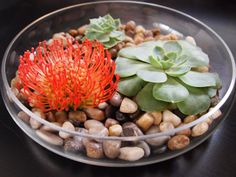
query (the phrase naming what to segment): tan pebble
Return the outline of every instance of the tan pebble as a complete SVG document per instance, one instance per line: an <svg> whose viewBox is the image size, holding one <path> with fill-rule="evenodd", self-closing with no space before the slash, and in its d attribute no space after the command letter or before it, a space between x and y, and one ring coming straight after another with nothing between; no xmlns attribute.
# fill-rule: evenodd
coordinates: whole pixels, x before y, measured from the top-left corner
<svg viewBox="0 0 236 177"><path fill-rule="evenodd" d="M211 125L213 121L213 119L211 119L210 117L204 120L204 122L205 122L209 125Z"/></svg>
<svg viewBox="0 0 236 177"><path fill-rule="evenodd" d="M120 136L122 132L122 128L121 125L117 124L115 125L113 125L109 127L109 136Z"/></svg>
<svg viewBox="0 0 236 177"><path fill-rule="evenodd" d="M142 115L136 122L136 123L143 131L147 131L153 124L154 123L154 119L153 116L148 113L146 113Z"/></svg>
<svg viewBox="0 0 236 177"><path fill-rule="evenodd" d="M98 126L104 127L103 123L99 121L95 120L88 120L86 121L85 121L84 126L87 130L88 129L95 127L99 127Z"/></svg>
<svg viewBox="0 0 236 177"><path fill-rule="evenodd" d="M99 109L95 108L86 108L82 110L87 114L87 116L95 120L101 121L105 119L105 115L103 111Z"/></svg>
<svg viewBox="0 0 236 177"><path fill-rule="evenodd" d="M97 127L93 127L88 130L88 133L92 135L99 136L101 137L108 136L109 133L107 128L106 127L98 126Z"/></svg>
<svg viewBox="0 0 236 177"><path fill-rule="evenodd" d="M128 36L133 38L135 34L136 33L132 30L128 30L125 32L126 36Z"/></svg>
<svg viewBox="0 0 236 177"><path fill-rule="evenodd" d="M183 135L190 136L191 134L191 130L192 129L189 128L176 132L177 135ZM186 124L181 123L183 124L181 124L177 127L180 127Z"/></svg>
<svg viewBox="0 0 236 177"><path fill-rule="evenodd" d="M81 27L77 29L79 34L82 35L84 34L88 25L85 25L81 26Z"/></svg>
<svg viewBox="0 0 236 177"><path fill-rule="evenodd" d="M159 126L161 132L169 131L174 129L174 125L170 122L161 122ZM172 135L175 133L170 134Z"/></svg>
<svg viewBox="0 0 236 177"><path fill-rule="evenodd" d="M138 107L138 105L132 100L126 97L122 100L120 107L120 112L125 113L133 113L137 111Z"/></svg>
<svg viewBox="0 0 236 177"><path fill-rule="evenodd" d="M125 45L125 47L131 47L135 46L135 44L130 42L127 42Z"/></svg>
<svg viewBox="0 0 236 177"><path fill-rule="evenodd" d="M135 33L144 33L145 32L145 28L143 26L139 25L135 28Z"/></svg>
<svg viewBox="0 0 236 177"><path fill-rule="evenodd" d="M104 102L102 104L101 102L98 106L98 108L104 110L108 105L108 103Z"/></svg>
<svg viewBox="0 0 236 177"><path fill-rule="evenodd" d="M136 161L140 159L144 156L144 150L142 148L138 147L122 147L121 149L120 147L120 152L119 159L125 160L128 161Z"/></svg>
<svg viewBox="0 0 236 177"><path fill-rule="evenodd" d="M136 26L136 23L134 21L131 21L127 22L125 29L128 30L134 30Z"/></svg>
<svg viewBox="0 0 236 177"><path fill-rule="evenodd" d="M149 113L153 116L154 120L154 124L153 122L154 125L159 125L161 123L162 119L163 115L162 117L162 112L151 112Z"/></svg>
<svg viewBox="0 0 236 177"><path fill-rule="evenodd" d="M40 138L48 143L59 146L63 145L63 139L56 135L46 131L40 130L36 130L36 133Z"/></svg>
<svg viewBox="0 0 236 177"><path fill-rule="evenodd" d="M30 118L30 122L29 120L30 126L34 129L36 129L40 128L41 125L42 124L33 118Z"/></svg>
<svg viewBox="0 0 236 177"><path fill-rule="evenodd" d="M184 39L187 41L196 46L196 41L195 40L192 36L188 36Z"/></svg>
<svg viewBox="0 0 236 177"><path fill-rule="evenodd" d="M74 126L71 122L67 121L68 122L64 122L62 125L62 128L67 129L65 130L75 131L75 127ZM72 135L68 133L61 131L59 131L59 136L64 139L71 137Z"/></svg>
<svg viewBox="0 0 236 177"><path fill-rule="evenodd" d="M151 30L154 36L158 36L160 33L160 29L159 28L155 28Z"/></svg>
<svg viewBox="0 0 236 177"><path fill-rule="evenodd" d="M182 149L189 145L190 141L189 137L188 137L184 135L175 135L177 136L173 136L168 142L168 148L171 150L177 150Z"/></svg>
<svg viewBox="0 0 236 177"><path fill-rule="evenodd" d="M128 36L126 36L124 40L124 42L125 42L128 43L126 42L134 43L134 42L133 38L132 38Z"/></svg>
<svg viewBox="0 0 236 177"><path fill-rule="evenodd" d="M78 31L75 29L70 29L68 32L70 35L74 37L78 35Z"/></svg>
<svg viewBox="0 0 236 177"><path fill-rule="evenodd" d="M198 67L192 69L195 71L200 72L202 73L209 72L209 67L207 66L202 66Z"/></svg>
<svg viewBox="0 0 236 177"><path fill-rule="evenodd" d="M139 44L143 42L144 41L144 37L143 37L140 35L135 35L134 38L134 42L135 44Z"/></svg>
<svg viewBox="0 0 236 177"><path fill-rule="evenodd" d="M80 122L83 123L87 120L87 116L86 116L85 112L81 111L70 111L68 116L69 118L69 120L75 120Z"/></svg>
<svg viewBox="0 0 236 177"><path fill-rule="evenodd" d="M217 110L217 111L213 113L210 117L212 118L210 119L214 119L212 120L219 118L222 114L223 113L219 110ZM214 108L210 108L209 111L210 111Z"/></svg>
<svg viewBox="0 0 236 177"><path fill-rule="evenodd" d="M186 119L185 117L183 122L186 124L192 122L197 119L197 116L195 115L191 115L187 116Z"/></svg>
<svg viewBox="0 0 236 177"><path fill-rule="evenodd" d="M46 125L43 125L40 129L40 130L52 132L57 132L57 130L55 130L55 129L50 127ZM57 122L50 122L53 124L59 126L61 126L61 124Z"/></svg>
<svg viewBox="0 0 236 177"><path fill-rule="evenodd" d="M90 141L86 143L85 147L86 149L86 153L88 157L97 159L105 157L104 156L102 145L101 143L93 142L94 141Z"/></svg>
<svg viewBox="0 0 236 177"><path fill-rule="evenodd" d="M209 126L206 122L202 122L196 125L192 128L192 134L190 134L194 137L196 137L202 135L208 130Z"/></svg>
<svg viewBox="0 0 236 177"><path fill-rule="evenodd" d="M153 32L150 30L145 30L144 34L145 38L147 38L152 37L153 39Z"/></svg>
<svg viewBox="0 0 236 177"><path fill-rule="evenodd" d="M118 43L115 47L115 48L118 52L120 50L124 47L125 43L123 42Z"/></svg>
<svg viewBox="0 0 236 177"><path fill-rule="evenodd" d="M155 39L152 37L147 37L143 40L146 42L149 41L153 41Z"/></svg>
<svg viewBox="0 0 236 177"><path fill-rule="evenodd" d="M29 123L30 117L30 116L23 111L20 111L17 115L20 119L27 123Z"/></svg>
<svg viewBox="0 0 236 177"><path fill-rule="evenodd" d="M67 122L68 116L67 118L67 113L64 111L60 111L62 112L56 112L55 115L56 122L63 124L66 120Z"/></svg>
<svg viewBox="0 0 236 177"><path fill-rule="evenodd" d="M104 141L103 142L103 149L106 156L107 157L111 159L114 159L118 157L120 153L121 141L116 141L106 140Z"/></svg>
<svg viewBox="0 0 236 177"><path fill-rule="evenodd" d="M176 115L170 111L169 110L165 110L164 112L163 110L163 122L170 122L176 127L181 123L181 119Z"/></svg>
<svg viewBox="0 0 236 177"><path fill-rule="evenodd" d="M170 136L157 136L157 137L146 139L146 141L149 145L154 146L160 146L166 143L170 138ZM146 135L155 134L160 132L160 128L157 126L155 125L153 126L149 129L148 130L146 133Z"/></svg>
<svg viewBox="0 0 236 177"><path fill-rule="evenodd" d="M61 40L63 43L64 48L66 45L67 47L67 41L68 39L64 36L67 35L63 32L59 32L61 33L55 33L52 38L54 40Z"/></svg>
<svg viewBox="0 0 236 177"><path fill-rule="evenodd" d="M120 123L116 120L111 118L107 118L109 119L106 119L105 123L105 127L108 128L113 125L118 124Z"/></svg>

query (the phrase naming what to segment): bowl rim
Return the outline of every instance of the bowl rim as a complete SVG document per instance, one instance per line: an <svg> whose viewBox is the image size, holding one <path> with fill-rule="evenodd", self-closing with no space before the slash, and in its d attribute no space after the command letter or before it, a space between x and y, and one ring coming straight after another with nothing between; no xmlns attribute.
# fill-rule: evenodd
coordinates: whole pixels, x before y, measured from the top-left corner
<svg viewBox="0 0 236 177"><path fill-rule="evenodd" d="M161 5L157 4L144 2L134 1L121 1L106 1L90 2L78 4L73 5L59 9L47 14L40 17L32 22L20 31L13 39L8 46L4 54L2 62L1 71L3 83L3 89L5 89L7 94L14 102L18 107L31 117L41 123L56 130L68 133L74 136L80 136L86 138L91 138L101 140L109 140L132 141L139 141L147 139L156 137L169 135L191 127L205 120L221 108L222 105L224 104L231 94L233 90L235 85L236 71L234 58L229 48L222 38L212 29L204 23L197 19L185 13L175 9ZM6 66L5 68L7 57L12 46L24 32L33 26L47 18L53 15L75 8L88 5L105 4L110 4L112 3L132 4L145 5L160 8L186 17L199 24L208 30L212 34L222 43L226 50L230 58L232 65L232 76L230 84L228 89L223 97L217 105L208 112L192 122L191 122L180 127L175 128L171 130L166 131L148 135L135 136L123 137L114 137L110 136L104 137L94 135L84 134L79 132L68 130L41 118L35 114L30 110L22 103L19 100L13 93L7 81L6 72ZM15 121L19 118L12 117Z"/></svg>

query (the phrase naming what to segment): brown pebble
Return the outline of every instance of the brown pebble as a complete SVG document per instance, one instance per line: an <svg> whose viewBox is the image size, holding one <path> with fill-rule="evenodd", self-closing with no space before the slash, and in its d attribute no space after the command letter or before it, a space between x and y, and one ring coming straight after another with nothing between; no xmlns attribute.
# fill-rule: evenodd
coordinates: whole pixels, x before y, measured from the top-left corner
<svg viewBox="0 0 236 177"><path fill-rule="evenodd" d="M110 126L109 129L109 136L120 136L122 133L122 129L121 125L117 124Z"/></svg>
<svg viewBox="0 0 236 177"><path fill-rule="evenodd" d="M132 47L136 45L133 43L127 42L125 45L125 47Z"/></svg>
<svg viewBox="0 0 236 177"><path fill-rule="evenodd" d="M176 132L177 135L183 135L190 136L191 134L191 130L192 129L189 128ZM182 123L177 127L180 127L184 125L186 125Z"/></svg>
<svg viewBox="0 0 236 177"><path fill-rule="evenodd" d="M153 36L157 36L160 35L160 29L159 28L155 28L151 30L153 34Z"/></svg>
<svg viewBox="0 0 236 177"><path fill-rule="evenodd" d="M162 117L162 112L151 112L149 113L153 116L154 120L153 124L155 125L159 125L161 123L162 119L163 115Z"/></svg>
<svg viewBox="0 0 236 177"><path fill-rule="evenodd" d="M136 26L135 31L136 35L138 33L144 33L145 31L144 27L140 25L138 25L139 26Z"/></svg>
<svg viewBox="0 0 236 177"><path fill-rule="evenodd" d="M56 120L56 118L53 112L49 111L51 112L48 112L44 115L46 115L46 119L50 122L55 122Z"/></svg>
<svg viewBox="0 0 236 177"><path fill-rule="evenodd" d="M86 147L86 153L88 157L97 159L105 157L104 156L102 145L101 143L93 142L94 141L89 141L90 142L86 143L85 149Z"/></svg>
<svg viewBox="0 0 236 177"><path fill-rule="evenodd" d="M177 136L173 136L168 142L168 148L171 150L177 150L182 149L189 145L190 141L190 140L187 136L183 135L175 135Z"/></svg>
<svg viewBox="0 0 236 177"><path fill-rule="evenodd" d="M110 104L116 107L119 107L121 104L123 98L122 97L118 92L115 92L111 99L109 100Z"/></svg>
<svg viewBox="0 0 236 177"><path fill-rule="evenodd" d="M207 133L207 131L209 127L208 123L204 122L202 122L196 125L192 128L192 134L190 134L194 137L200 136L204 134L206 131Z"/></svg>
<svg viewBox="0 0 236 177"><path fill-rule="evenodd" d="M134 39L135 44L139 44L143 42L144 40L144 38L140 35L136 35L135 34Z"/></svg>
<svg viewBox="0 0 236 177"><path fill-rule="evenodd" d="M116 120L111 118L107 118L105 122L105 127L108 128L113 125L119 124L120 123Z"/></svg>
<svg viewBox="0 0 236 177"><path fill-rule="evenodd" d="M74 37L78 35L78 31L75 29L70 29L68 32L70 35Z"/></svg>
<svg viewBox="0 0 236 177"><path fill-rule="evenodd" d="M111 159L114 159L119 156L120 153L121 141L114 141L106 140L104 141L103 142L103 149L106 156L107 157Z"/></svg>
<svg viewBox="0 0 236 177"><path fill-rule="evenodd" d="M84 123L87 119L87 117L85 113L86 112L80 111L70 111L68 116L69 118L69 120L75 120L81 122L79 123Z"/></svg>
<svg viewBox="0 0 236 177"><path fill-rule="evenodd" d="M110 50L109 48L109 51L111 55L112 58L115 58L117 55L117 50L115 48L111 48Z"/></svg>
<svg viewBox="0 0 236 177"><path fill-rule="evenodd" d="M132 38L134 37L135 33L133 30L128 30L127 32L126 30L126 35Z"/></svg>
<svg viewBox="0 0 236 177"><path fill-rule="evenodd" d="M185 117L183 122L186 124L191 122L197 119L197 116L195 115L191 115L187 116L186 119Z"/></svg>
<svg viewBox="0 0 236 177"><path fill-rule="evenodd" d="M134 21L131 21L127 22L127 23L125 27L126 30L134 30L136 26L136 23Z"/></svg>
<svg viewBox="0 0 236 177"><path fill-rule="evenodd" d="M67 118L67 113L64 111L60 111L62 112L56 112L55 114L56 122L61 123L59 124L63 124L66 120L67 122L68 116Z"/></svg>
<svg viewBox="0 0 236 177"><path fill-rule="evenodd" d="M150 30L145 30L144 34L145 38L152 37L153 39L153 32Z"/></svg>
<svg viewBox="0 0 236 177"><path fill-rule="evenodd" d="M99 109L95 108L86 108L82 110L86 113L87 116L95 120L101 121L105 119L105 115L103 111Z"/></svg>
<svg viewBox="0 0 236 177"><path fill-rule="evenodd" d="M126 97L122 100L120 107L120 112L125 113L135 113L138 109L138 105L132 100Z"/></svg>
<svg viewBox="0 0 236 177"><path fill-rule="evenodd" d="M125 42L128 43L126 42L134 43L134 42L133 38L132 38L128 36L126 36L124 40L124 42Z"/></svg>

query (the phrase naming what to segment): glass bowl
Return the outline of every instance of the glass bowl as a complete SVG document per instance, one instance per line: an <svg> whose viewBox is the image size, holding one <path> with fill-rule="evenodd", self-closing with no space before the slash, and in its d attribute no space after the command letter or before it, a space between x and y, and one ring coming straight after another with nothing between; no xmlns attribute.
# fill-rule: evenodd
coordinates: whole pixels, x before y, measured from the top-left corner
<svg viewBox="0 0 236 177"><path fill-rule="evenodd" d="M35 21L22 30L11 42L6 51L2 62L1 71L2 78L1 81L1 89L4 102L11 116L18 126L30 137L36 142L47 149L55 153L70 159L80 162L94 165L119 167L136 166L151 164L166 160L180 155L194 148L210 136L217 127L228 115L232 101L232 96L235 83L235 66L234 59L229 49L221 37L206 25L198 20L186 14L170 8L154 4L138 2L116 1L114 2L97 2L80 4L68 7L55 11L40 18ZM19 63L17 58L27 49L37 46L38 42L46 39L50 39L54 33L65 31L71 28L75 28L87 23L89 19L94 17L103 16L109 12L115 18L120 18L121 22L125 23L130 20L134 20L138 24L140 24L147 28L159 27L163 34L173 33L182 38L186 36L191 36L195 39L197 44L208 54L212 70L218 73L223 83L222 89L219 94L221 101L207 113L195 120L180 127L164 132L147 135L120 137L114 137L94 135L82 133L78 131L74 131L63 128L44 119L41 119L39 115L34 113L23 104L19 100L10 88L10 84L15 75ZM190 129L198 124L207 120L219 112L220 109L222 114L220 118L213 121L207 132L200 136L192 138L189 145L182 149L172 151L167 149L165 145L148 146L146 142L153 140L157 140L164 139L186 129ZM90 142L85 152L83 146L81 151L77 149L75 152L67 151L63 148L65 141L58 137L58 132L71 137L76 137L79 142ZM119 145L132 147L126 151L132 151L127 155L128 160L113 159L111 154L110 158L103 157L103 150L108 152ZM40 126L53 133L44 134L36 128L32 128L28 123L19 118L18 113L22 111L31 117L31 121L37 122ZM136 156L145 156L140 159ZM141 147L135 149L134 146ZM140 148L144 150L140 153Z"/></svg>

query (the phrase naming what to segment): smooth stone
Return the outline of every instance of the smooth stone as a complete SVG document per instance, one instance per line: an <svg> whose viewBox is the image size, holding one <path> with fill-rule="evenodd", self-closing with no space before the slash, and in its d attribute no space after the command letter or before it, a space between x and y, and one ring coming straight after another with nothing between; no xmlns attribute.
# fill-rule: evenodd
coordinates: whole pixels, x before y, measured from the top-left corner
<svg viewBox="0 0 236 177"><path fill-rule="evenodd" d="M104 153L106 156L107 157L111 159L114 159L118 157L120 153L121 141L116 141L107 140L103 141L103 147Z"/></svg>
<svg viewBox="0 0 236 177"><path fill-rule="evenodd" d="M95 120L101 121L105 119L105 115L103 111L99 109L95 108L86 108L82 110L87 114L87 116Z"/></svg>
<svg viewBox="0 0 236 177"><path fill-rule="evenodd" d="M91 158L99 159L104 157L104 155L103 148L101 143L93 142L94 141L90 141L86 143L85 147L87 156Z"/></svg>
<svg viewBox="0 0 236 177"><path fill-rule="evenodd" d="M78 121L82 123L84 123L87 119L87 114L86 116L85 112L81 111L70 111L68 116L69 118L69 120L73 120Z"/></svg>
<svg viewBox="0 0 236 177"><path fill-rule="evenodd" d="M101 102L98 106L98 108L104 110L108 105L108 103L104 102L102 104Z"/></svg>
<svg viewBox="0 0 236 177"><path fill-rule="evenodd" d="M55 115L56 122L63 124L66 120L67 122L68 117L67 113L64 111L60 111L62 112L56 112Z"/></svg>
<svg viewBox="0 0 236 177"><path fill-rule="evenodd" d="M52 133L45 131L41 130L37 130L35 131L36 133L40 138L48 143L59 146L63 145L63 139L56 135Z"/></svg>
<svg viewBox="0 0 236 177"><path fill-rule="evenodd" d="M132 100L126 97L122 100L120 107L120 112L125 113L135 113L138 109L138 105Z"/></svg>
<svg viewBox="0 0 236 177"><path fill-rule="evenodd" d="M101 137L108 136L109 133L107 128L105 127L99 126L97 127L93 127L88 130L88 133L92 135L100 136Z"/></svg>
<svg viewBox="0 0 236 177"><path fill-rule="evenodd" d="M117 92L116 91L110 100L109 99L110 104L116 107L119 107L121 104L122 100L122 96Z"/></svg>
<svg viewBox="0 0 236 177"><path fill-rule="evenodd" d="M46 115L46 119L50 122L56 122L56 118L54 113L53 115L53 112L47 112Z"/></svg>
<svg viewBox="0 0 236 177"><path fill-rule="evenodd" d="M160 146L166 143L170 138L170 136L161 136L157 137L146 139L146 141L149 145L154 146ZM160 130L158 126L152 126L146 133L146 135L155 134L160 132Z"/></svg>
<svg viewBox="0 0 236 177"><path fill-rule="evenodd" d="M146 131L153 125L154 121L154 120L153 116L148 113L146 113L142 115L136 122L136 123L138 126L139 127L144 131Z"/></svg>
<svg viewBox="0 0 236 177"><path fill-rule="evenodd" d="M191 130L192 129L189 128L176 132L176 135L183 135L190 136L191 134ZM184 125L183 123L178 126L179 127L180 127Z"/></svg>
<svg viewBox="0 0 236 177"><path fill-rule="evenodd" d="M187 124L188 123L192 122L197 119L197 116L195 115L190 115L186 117L185 117L183 122Z"/></svg>
<svg viewBox="0 0 236 177"><path fill-rule="evenodd" d="M104 113L105 111L105 117L108 117L106 118L110 117L114 118L115 117L115 113L118 109L118 108L111 105L108 105L105 110Z"/></svg>
<svg viewBox="0 0 236 177"><path fill-rule="evenodd" d="M81 135L82 136L77 135L79 136L74 136L73 138L74 140L79 142L80 143L81 143L85 146L87 143L88 142L91 140L87 138L85 138ZM84 128L77 128L75 129L78 133L79 132L82 134L88 134L88 130Z"/></svg>
<svg viewBox="0 0 236 177"><path fill-rule="evenodd" d="M141 141L137 144L136 145L136 146L142 148L144 150L145 156L146 157L148 157L151 153L151 151L149 146L145 141Z"/></svg>
<svg viewBox="0 0 236 177"><path fill-rule="evenodd" d="M116 124L109 127L109 136L120 136L121 135L123 130L122 131L122 126L118 124Z"/></svg>
<svg viewBox="0 0 236 177"><path fill-rule="evenodd" d="M161 122L159 126L161 132L170 131L174 129L174 125L170 122ZM170 133L170 135L174 135L174 133Z"/></svg>
<svg viewBox="0 0 236 177"><path fill-rule="evenodd" d="M187 41L196 46L196 41L195 40L192 36L188 36L184 39Z"/></svg>
<svg viewBox="0 0 236 177"><path fill-rule="evenodd" d="M143 132L139 129L137 125L131 122L127 122L122 125L123 130L122 135L125 136L139 136L143 135Z"/></svg>
<svg viewBox="0 0 236 177"><path fill-rule="evenodd" d="M206 122L202 122L196 125L192 128L192 134L190 134L194 137L196 137L202 135L206 132L207 132L207 131L209 127L208 123Z"/></svg>
<svg viewBox="0 0 236 177"><path fill-rule="evenodd" d="M120 123L116 120L111 118L107 118L105 122L105 127L108 128L113 125L118 124Z"/></svg>
<svg viewBox="0 0 236 177"><path fill-rule="evenodd" d="M42 124L33 118L30 118L29 122L31 127L34 129L36 129L40 128L40 127Z"/></svg>
<svg viewBox="0 0 236 177"><path fill-rule="evenodd" d="M151 112L149 113L153 116L154 120L153 124L155 125L159 125L161 123L163 115L162 116L162 112Z"/></svg>
<svg viewBox="0 0 236 177"><path fill-rule="evenodd" d="M215 119L219 118L222 114L223 113L219 110L217 110L217 111L213 113L210 117L210 118L214 120ZM210 111L214 108L210 108L209 111Z"/></svg>
<svg viewBox="0 0 236 177"><path fill-rule="evenodd" d="M67 121L62 124L62 128L67 129L65 130L75 131L75 127L74 126L71 122ZM72 136L71 134L61 131L59 131L59 135L61 138L66 139Z"/></svg>
<svg viewBox="0 0 236 177"><path fill-rule="evenodd" d="M120 152L119 159L125 160L128 161L136 161L140 159L144 156L144 150L142 148L138 147L122 147L121 149L120 147Z"/></svg>
<svg viewBox="0 0 236 177"><path fill-rule="evenodd" d="M69 151L73 152L82 151L84 150L84 146L82 142L74 140L75 139L66 139L64 145L64 149L65 151Z"/></svg>
<svg viewBox="0 0 236 177"><path fill-rule="evenodd" d="M115 117L116 119L119 123L123 123L127 121L128 121L128 117L127 114L125 114L119 111L116 111L115 113Z"/></svg>
<svg viewBox="0 0 236 177"><path fill-rule="evenodd" d="M169 110L165 110L164 112L163 110L163 122L170 122L176 127L181 123L181 119L176 115L170 111Z"/></svg>
<svg viewBox="0 0 236 177"><path fill-rule="evenodd" d="M30 116L23 111L20 111L17 115L20 119L27 123L29 123L30 117Z"/></svg>
<svg viewBox="0 0 236 177"><path fill-rule="evenodd" d="M136 112L128 114L129 119L133 121L139 117L140 117L140 116L142 113L142 111L138 109Z"/></svg>
<svg viewBox="0 0 236 177"><path fill-rule="evenodd" d="M46 131L53 132L57 132L57 130L55 130L55 129L50 127L46 125L41 125L43 126L39 129ZM50 122L53 124L59 126L61 126L61 124L57 122Z"/></svg>
<svg viewBox="0 0 236 177"><path fill-rule="evenodd" d="M173 136L168 142L168 148L171 150L177 150L182 149L189 145L190 141L189 137L188 137L184 135L175 135L177 136Z"/></svg>
<svg viewBox="0 0 236 177"><path fill-rule="evenodd" d="M87 130L88 129L95 127L104 127L103 123L99 121L95 120L88 120L86 121L85 121L84 126Z"/></svg>

